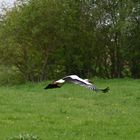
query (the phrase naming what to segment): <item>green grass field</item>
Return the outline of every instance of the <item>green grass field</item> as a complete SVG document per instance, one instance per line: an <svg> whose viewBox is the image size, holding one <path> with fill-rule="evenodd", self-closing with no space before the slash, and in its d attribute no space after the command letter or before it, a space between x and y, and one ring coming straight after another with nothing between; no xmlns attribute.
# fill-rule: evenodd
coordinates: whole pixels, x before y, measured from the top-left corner
<svg viewBox="0 0 140 140"><path fill-rule="evenodd" d="M58 89L46 90L43 89L48 82L45 82L37 84L29 84L13 86L4 86L0 87L0 140L6 140L11 137L17 136L21 134L30 134L38 137L42 140L140 140L140 80L127 79L111 80L102 80L96 79L95 82L98 87L104 87L109 86L111 90L110 90L109 94L104 94L96 93L87 89L86 88L71 84L65 84L62 88Z"/></svg>

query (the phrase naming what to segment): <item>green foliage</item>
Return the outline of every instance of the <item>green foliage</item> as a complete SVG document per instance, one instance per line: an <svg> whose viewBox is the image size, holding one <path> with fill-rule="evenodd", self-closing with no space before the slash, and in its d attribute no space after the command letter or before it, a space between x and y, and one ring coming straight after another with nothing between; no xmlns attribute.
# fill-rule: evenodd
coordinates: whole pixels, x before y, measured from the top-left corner
<svg viewBox="0 0 140 140"><path fill-rule="evenodd" d="M28 137L38 136L41 140L80 140L84 139L89 140L97 139L102 140L111 140L113 139L118 140L123 139L132 140L138 140L140 136L139 129L140 131L140 110L139 112L140 104L140 96L139 94L140 88L139 84L140 80L126 79L102 80L104 79L92 79L98 87L103 87L110 86L110 91L108 94L96 93L83 87L71 84L65 84L61 89L44 90L44 88L50 81L34 84L30 83L16 86L0 86L0 139L4 140L11 137L18 136L19 139L20 134L26 138L28 133L30 135Z"/></svg>
<svg viewBox="0 0 140 140"><path fill-rule="evenodd" d="M84 77L85 76L89 77L96 76L106 78L113 78L129 76L136 78L140 78L140 72L139 67L140 63L139 36L139 2L135 1L109 0L97 1L87 0L58 0L60 1L52 0L30 0L26 1L19 0L15 6L11 10L7 10L3 16L1 16L0 29L0 54L1 52L0 61L3 64L13 66L17 68L27 81L41 81L47 79L57 78L65 74L77 74Z"/></svg>
<svg viewBox="0 0 140 140"><path fill-rule="evenodd" d="M25 80L16 67L0 66L0 86L3 85L15 85L16 83L16 85L25 83Z"/></svg>

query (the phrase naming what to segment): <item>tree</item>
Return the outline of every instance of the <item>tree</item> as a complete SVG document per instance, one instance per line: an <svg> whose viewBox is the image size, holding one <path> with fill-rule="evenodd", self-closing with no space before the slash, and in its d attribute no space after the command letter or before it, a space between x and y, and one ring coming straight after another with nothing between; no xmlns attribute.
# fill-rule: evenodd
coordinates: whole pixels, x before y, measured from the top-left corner
<svg viewBox="0 0 140 140"><path fill-rule="evenodd" d="M60 1L52 0L18 0L13 8L5 12L1 19L0 28L1 29L0 36L0 50L2 63L16 67L21 73L27 81L40 81L51 78L57 78L66 74L77 74L84 77L86 76L90 77L95 76L107 78L117 78L127 76L139 77L139 58L140 54L139 49L139 4L137 1L107 0L98 1L92 0L58 0ZM130 74L126 74L128 70Z"/></svg>

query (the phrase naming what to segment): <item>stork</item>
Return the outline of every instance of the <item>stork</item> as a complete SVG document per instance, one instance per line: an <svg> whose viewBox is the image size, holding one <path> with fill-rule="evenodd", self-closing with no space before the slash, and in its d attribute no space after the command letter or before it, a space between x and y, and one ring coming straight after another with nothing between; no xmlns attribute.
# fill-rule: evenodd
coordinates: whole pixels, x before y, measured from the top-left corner
<svg viewBox="0 0 140 140"><path fill-rule="evenodd" d="M89 89L97 92L102 91L104 93L108 92L109 91L109 87L108 87L104 89L100 89L98 88L94 85L87 79L83 79L79 77L76 75L68 75L70 76L66 76L61 79L54 81L46 86L44 89L45 89L60 88L64 83L69 82L80 85L81 86L83 86Z"/></svg>

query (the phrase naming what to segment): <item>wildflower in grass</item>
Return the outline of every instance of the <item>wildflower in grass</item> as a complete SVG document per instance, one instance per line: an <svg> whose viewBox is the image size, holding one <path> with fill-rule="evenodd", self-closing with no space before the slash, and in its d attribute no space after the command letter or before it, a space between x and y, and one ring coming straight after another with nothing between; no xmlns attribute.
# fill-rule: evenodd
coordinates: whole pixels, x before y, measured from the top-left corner
<svg viewBox="0 0 140 140"><path fill-rule="evenodd" d="M42 140L37 136L36 136L26 133L28 134L19 134L18 136L14 136L7 139L9 140Z"/></svg>

